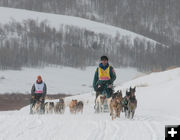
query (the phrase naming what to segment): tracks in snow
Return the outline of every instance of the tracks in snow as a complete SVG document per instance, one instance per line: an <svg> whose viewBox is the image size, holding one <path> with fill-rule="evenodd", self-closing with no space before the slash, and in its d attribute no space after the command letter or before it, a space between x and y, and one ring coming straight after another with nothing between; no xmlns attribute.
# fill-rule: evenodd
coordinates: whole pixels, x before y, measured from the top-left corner
<svg viewBox="0 0 180 140"><path fill-rule="evenodd" d="M58 139L69 140L102 140L137 140L160 140L164 139L164 125L171 124L179 122L180 124L180 119L177 117L151 111L137 111L133 120L126 119L123 112L121 115L121 118L118 118L112 121L109 113L99 114L95 114L92 105L86 104L83 114L74 115L70 115L67 109L64 115L28 115L29 107L20 111L15 111L10 113L6 112L0 112L0 140L13 140L11 139L18 140L30 139L42 140L40 139L47 140L54 140Z"/></svg>

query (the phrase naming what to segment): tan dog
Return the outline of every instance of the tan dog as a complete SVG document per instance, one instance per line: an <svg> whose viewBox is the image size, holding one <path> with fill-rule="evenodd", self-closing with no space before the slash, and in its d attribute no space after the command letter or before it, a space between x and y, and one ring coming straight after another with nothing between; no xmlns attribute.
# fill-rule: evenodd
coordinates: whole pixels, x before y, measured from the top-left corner
<svg viewBox="0 0 180 140"><path fill-rule="evenodd" d="M96 100L96 109L98 113L100 112L104 112L104 105L106 98L106 96L100 95L99 95Z"/></svg>
<svg viewBox="0 0 180 140"><path fill-rule="evenodd" d="M56 103L54 110L54 112L58 114L58 113L63 114L64 114L65 108L65 106L64 99L60 98L59 100L60 101Z"/></svg>
<svg viewBox="0 0 180 140"><path fill-rule="evenodd" d="M122 110L123 106L122 105L122 101L121 103L122 99L122 92L120 91L116 92L112 97L112 99L110 103L110 116L112 116L112 120L113 120L117 117L120 117L120 113Z"/></svg>
<svg viewBox="0 0 180 140"><path fill-rule="evenodd" d="M70 112L73 114L76 114L77 108L77 100L72 100L69 105Z"/></svg>
<svg viewBox="0 0 180 140"><path fill-rule="evenodd" d="M41 110L41 102L40 101L36 101L36 102L32 108L33 115L34 114L39 114Z"/></svg>
<svg viewBox="0 0 180 140"><path fill-rule="evenodd" d="M76 110L77 108L77 112L79 112L83 113L83 107L84 105L82 101L78 101L77 103Z"/></svg>

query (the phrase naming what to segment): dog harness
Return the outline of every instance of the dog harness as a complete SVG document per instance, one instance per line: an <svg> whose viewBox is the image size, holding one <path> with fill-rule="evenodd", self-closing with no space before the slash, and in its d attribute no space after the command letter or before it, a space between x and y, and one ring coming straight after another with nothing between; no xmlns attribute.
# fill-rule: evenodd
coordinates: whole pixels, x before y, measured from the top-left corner
<svg viewBox="0 0 180 140"><path fill-rule="evenodd" d="M42 82L41 84L35 83L35 93L43 93L44 83Z"/></svg>
<svg viewBox="0 0 180 140"><path fill-rule="evenodd" d="M99 80L106 80L104 81L109 80L110 80L110 67L109 65L107 69L105 69L105 70L100 67L98 68Z"/></svg>

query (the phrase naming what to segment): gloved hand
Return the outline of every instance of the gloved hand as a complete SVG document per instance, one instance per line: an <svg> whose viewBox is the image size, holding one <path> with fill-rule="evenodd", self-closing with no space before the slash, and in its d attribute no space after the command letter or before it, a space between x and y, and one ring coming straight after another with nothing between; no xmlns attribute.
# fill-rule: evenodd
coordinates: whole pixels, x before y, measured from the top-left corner
<svg viewBox="0 0 180 140"><path fill-rule="evenodd" d="M100 90L101 89L101 85L97 85L95 90L96 92Z"/></svg>
<svg viewBox="0 0 180 140"><path fill-rule="evenodd" d="M39 101L42 101L43 99L44 98L40 97Z"/></svg>
<svg viewBox="0 0 180 140"><path fill-rule="evenodd" d="M112 88L112 87L111 83L109 86L108 84L108 88Z"/></svg>

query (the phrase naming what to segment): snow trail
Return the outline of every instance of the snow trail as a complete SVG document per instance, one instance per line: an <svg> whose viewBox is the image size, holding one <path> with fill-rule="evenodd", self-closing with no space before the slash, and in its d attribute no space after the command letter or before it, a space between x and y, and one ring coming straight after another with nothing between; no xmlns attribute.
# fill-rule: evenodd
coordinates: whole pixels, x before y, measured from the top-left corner
<svg viewBox="0 0 180 140"><path fill-rule="evenodd" d="M150 78L149 75L143 77L141 82L147 83L148 82L152 84L146 87L138 87L136 93L138 101L138 104L134 119L130 120L125 118L124 113L121 113L121 117L114 120L111 120L109 113L95 114L93 106L95 96L90 93L79 95L69 97L65 98L65 102L69 102L72 99L76 99L84 101L84 110L83 114L72 115L69 111L69 108L67 107L64 115L49 114L47 115L29 115L29 106L23 108L19 111L14 111L0 112L0 140L25 140L23 139L32 140L60 140L58 139L67 140L125 140L163 140L165 137L165 125L175 125L180 124L180 112L177 108L177 106L180 106L180 102L176 102L178 97L179 100L180 95L176 91L179 87L180 79L180 75L175 77L169 75L166 73L171 73L173 76L174 71L180 73L180 69L174 69L176 70L167 71L163 73L155 73L150 76L159 76L159 82L157 81L155 82L159 84L154 84L149 81ZM116 88L119 89L125 89L129 83L126 83ZM139 83L139 78L129 82L135 85ZM168 80L162 81L161 76L170 76ZM159 102L155 101L156 97ZM123 95L125 94L123 91Z"/></svg>

